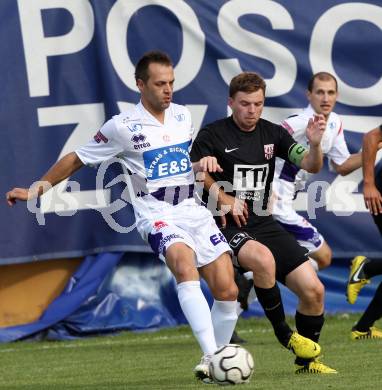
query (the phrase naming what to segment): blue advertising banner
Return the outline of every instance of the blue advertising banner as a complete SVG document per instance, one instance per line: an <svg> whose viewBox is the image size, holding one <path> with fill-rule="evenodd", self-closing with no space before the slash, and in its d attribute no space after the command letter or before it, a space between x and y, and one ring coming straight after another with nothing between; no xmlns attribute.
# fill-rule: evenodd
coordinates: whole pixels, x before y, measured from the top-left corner
<svg viewBox="0 0 382 390"><path fill-rule="evenodd" d="M310 1L309 5L297 0L216 0L212 2L192 0L16 0L2 0L0 7L1 96L0 115L1 195L13 187L27 187L40 178L54 162L94 136L106 119L138 101L139 97L133 76L135 63L144 52L156 48L170 53L175 65L175 102L187 105L191 111L195 128L227 115L228 84L231 78L242 70L258 71L267 81L267 99L263 117L278 122L307 105L305 90L312 73L323 70L333 73L338 78L339 96L335 111L341 115L350 151L360 150L363 133L382 123L382 71L382 8L379 0L359 1L326 0ZM3 200L0 204L0 264L6 264L111 251L149 251L134 227L134 217L128 201L124 195L126 184L117 179L121 171L117 163L111 163L99 180L96 169L86 168L44 195L39 202L17 205L10 209ZM312 198L309 191L300 193L296 201L296 208L311 217L332 247L335 257L349 257L360 252L375 255L382 255L382 241L363 204L361 169L346 177L339 177L326 169L316 178L326 183L318 192L320 196Z"/></svg>

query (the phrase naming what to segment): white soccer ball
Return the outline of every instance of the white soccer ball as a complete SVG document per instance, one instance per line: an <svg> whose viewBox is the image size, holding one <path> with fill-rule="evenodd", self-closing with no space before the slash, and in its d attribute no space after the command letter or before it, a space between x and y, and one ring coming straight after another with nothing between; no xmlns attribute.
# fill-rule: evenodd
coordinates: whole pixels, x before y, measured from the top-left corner
<svg viewBox="0 0 382 390"><path fill-rule="evenodd" d="M254 370L254 361L252 355L245 349L239 345L233 344L228 344L219 348L212 356L209 365L210 374L215 383L221 385L240 384L249 382Z"/></svg>

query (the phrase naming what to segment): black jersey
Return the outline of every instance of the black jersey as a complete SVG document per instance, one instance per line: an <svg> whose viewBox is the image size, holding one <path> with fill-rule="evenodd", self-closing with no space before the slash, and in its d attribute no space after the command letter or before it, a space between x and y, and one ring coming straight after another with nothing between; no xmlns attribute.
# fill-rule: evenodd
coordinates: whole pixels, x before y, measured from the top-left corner
<svg viewBox="0 0 382 390"><path fill-rule="evenodd" d="M206 156L215 156L224 172L218 173L211 173L211 175L220 185L224 185L224 191L246 201L250 211L250 216L261 215L266 215L269 196L274 174L275 158L280 157L288 161L288 153L290 149L296 142L288 132L282 127L266 120L260 118L254 130L250 132L242 131L236 124L231 116L227 118L213 122L200 130L193 144L191 155L192 162Z"/></svg>

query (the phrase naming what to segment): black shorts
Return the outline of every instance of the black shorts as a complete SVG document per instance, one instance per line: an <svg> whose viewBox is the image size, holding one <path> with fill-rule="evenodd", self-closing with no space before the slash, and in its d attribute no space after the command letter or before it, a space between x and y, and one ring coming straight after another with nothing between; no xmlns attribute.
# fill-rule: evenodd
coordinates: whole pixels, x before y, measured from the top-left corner
<svg viewBox="0 0 382 390"><path fill-rule="evenodd" d="M300 245L292 235L285 230L270 216L264 217L260 220L251 221L250 219L245 227L240 228L234 225L230 224L221 230L234 253L236 258L242 246L249 240L255 240L264 245L271 251L275 259L276 265L276 279L285 285L285 278L289 273L308 260L308 250ZM234 265L242 273L249 271L241 268L239 263L234 258Z"/></svg>

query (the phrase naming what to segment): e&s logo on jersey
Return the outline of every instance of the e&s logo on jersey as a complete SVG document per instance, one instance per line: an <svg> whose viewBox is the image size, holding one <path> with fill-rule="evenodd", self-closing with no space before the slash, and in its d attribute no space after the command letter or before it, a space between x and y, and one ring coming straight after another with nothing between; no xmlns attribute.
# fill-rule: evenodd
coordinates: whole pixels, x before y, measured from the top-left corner
<svg viewBox="0 0 382 390"><path fill-rule="evenodd" d="M143 158L146 170L147 179L152 180L164 178L189 172L192 168L188 150L189 142L185 142L183 143L169 146L143 152Z"/></svg>

